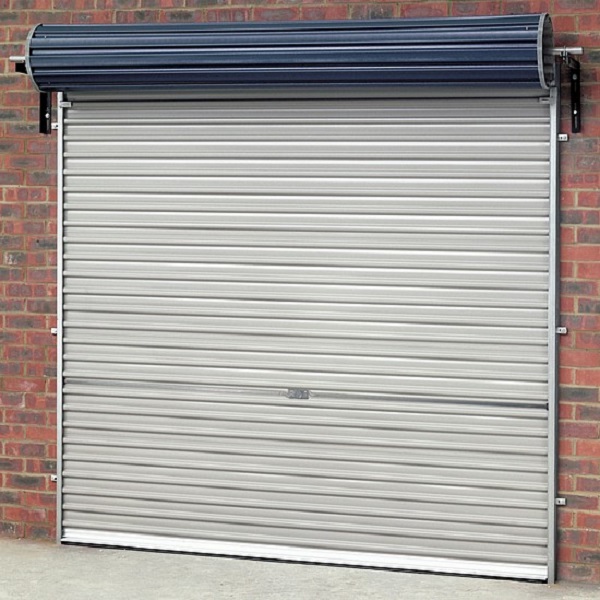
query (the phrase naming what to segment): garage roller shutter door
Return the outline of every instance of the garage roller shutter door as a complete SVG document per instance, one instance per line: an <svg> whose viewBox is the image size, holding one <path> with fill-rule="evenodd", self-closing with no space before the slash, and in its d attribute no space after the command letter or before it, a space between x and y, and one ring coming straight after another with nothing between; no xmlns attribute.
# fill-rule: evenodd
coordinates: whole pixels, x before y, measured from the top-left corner
<svg viewBox="0 0 600 600"><path fill-rule="evenodd" d="M550 108L537 98L184 102L76 101L64 112L64 367L62 539L66 541L538 579L548 578L549 503L548 448L551 147Z"/></svg>

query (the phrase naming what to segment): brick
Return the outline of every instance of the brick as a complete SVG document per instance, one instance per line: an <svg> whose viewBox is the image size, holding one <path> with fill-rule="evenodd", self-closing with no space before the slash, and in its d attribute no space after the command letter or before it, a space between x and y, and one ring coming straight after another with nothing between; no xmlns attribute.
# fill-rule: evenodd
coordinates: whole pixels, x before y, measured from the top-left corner
<svg viewBox="0 0 600 600"><path fill-rule="evenodd" d="M41 490L45 489L46 479L44 476L38 476L24 475L10 474L8 476L7 483L8 487L23 489L34 489Z"/></svg>
<svg viewBox="0 0 600 600"><path fill-rule="evenodd" d="M572 510L563 508L559 508L557 512L558 516L557 520L559 528L563 529L570 528L574 527L575 520L574 519L574 514Z"/></svg>
<svg viewBox="0 0 600 600"><path fill-rule="evenodd" d="M20 407L24 405L24 398L23 394L19 393L4 392L0 392L0 407Z"/></svg>
<svg viewBox="0 0 600 600"><path fill-rule="evenodd" d="M600 441L596 440L578 440L576 443L576 452L577 456L586 457L600 457Z"/></svg>
<svg viewBox="0 0 600 600"><path fill-rule="evenodd" d="M20 316L9 316L6 320L6 324L7 328L24 329L45 329L46 323L44 317L38 316Z"/></svg>
<svg viewBox="0 0 600 600"><path fill-rule="evenodd" d="M583 246L568 246L562 249L562 257L564 260L575 261L600 261L600 246Z"/></svg>
<svg viewBox="0 0 600 600"><path fill-rule="evenodd" d="M14 442L5 444L5 452L7 456L17 456L26 458L29 457L45 457L47 454L47 448L44 444L22 443L18 443Z"/></svg>
<svg viewBox="0 0 600 600"><path fill-rule="evenodd" d="M0 235L0 248L9 249L17 249L22 247L22 237L17 236Z"/></svg>
<svg viewBox="0 0 600 600"><path fill-rule="evenodd" d="M577 477L576 484L576 490L582 492L600 492L600 478L584 477ZM589 500L590 506L584 506L580 507L585 509L596 510L598 507L598 497L597 495Z"/></svg>
<svg viewBox="0 0 600 600"><path fill-rule="evenodd" d="M577 229L577 242L584 244L600 244L600 228L596 227L581 227Z"/></svg>
<svg viewBox="0 0 600 600"><path fill-rule="evenodd" d="M17 538L22 538L24 534L24 525L21 523L19 523L0 521L0 535L3 536Z"/></svg>
<svg viewBox="0 0 600 600"><path fill-rule="evenodd" d="M38 425L46 425L46 418L44 412L38 412L18 410L5 410L5 421L8 423L29 424Z"/></svg>
<svg viewBox="0 0 600 600"><path fill-rule="evenodd" d="M600 4L599 0L555 0L555 11L558 13L573 13L588 12L595 13L600 10Z"/></svg>
<svg viewBox="0 0 600 600"><path fill-rule="evenodd" d="M26 264L27 259L27 255L25 252L15 251L8 251L10 252L5 252L3 256L3 260L4 264L9 265L22 265Z"/></svg>
<svg viewBox="0 0 600 600"><path fill-rule="evenodd" d="M39 524L41 525L27 525L25 528L25 537L28 539L38 540L55 539L55 531L54 527L50 526L46 526Z"/></svg>
<svg viewBox="0 0 600 600"><path fill-rule="evenodd" d="M570 457L574 455L574 447L573 440L569 439L558 439L558 446L559 456L562 458L566 457Z"/></svg>
<svg viewBox="0 0 600 600"><path fill-rule="evenodd" d="M56 282L56 269L30 269L28 274L29 274L28 280L32 282L39 283L45 282L48 283L52 283Z"/></svg>
<svg viewBox="0 0 600 600"><path fill-rule="evenodd" d="M559 381L560 385L569 385L575 383L575 370L571 368L561 366L559 369Z"/></svg>
<svg viewBox="0 0 600 600"><path fill-rule="evenodd" d="M571 529L569 530L565 530L559 531L558 541L562 544L566 544L571 546L575 546L592 548L598 545L600 541L599 532L593 531L584 531Z"/></svg>
<svg viewBox="0 0 600 600"><path fill-rule="evenodd" d="M6 507L4 510L4 517L9 520L27 523L28 522L44 522L47 518L47 513L45 509L38 509L18 507Z"/></svg>
<svg viewBox="0 0 600 600"><path fill-rule="evenodd" d="M584 421L596 421L600 422L600 406L595 406L581 405L577 406L576 413L576 419Z"/></svg>
<svg viewBox="0 0 600 600"><path fill-rule="evenodd" d="M565 210L561 212L561 223L566 224L576 224L597 225L599 222L599 211L593 210Z"/></svg>
<svg viewBox="0 0 600 600"><path fill-rule="evenodd" d="M0 204L0 217L5 218L19 219L23 218L23 206L16 204L11 204L7 203L5 204Z"/></svg>
<svg viewBox="0 0 600 600"><path fill-rule="evenodd" d="M12 459L0 457L0 471L12 471L21 472L23 469L23 461L16 459Z"/></svg>
<svg viewBox="0 0 600 600"><path fill-rule="evenodd" d="M563 315L562 320L562 324L568 328L568 329L582 331L580 330L593 331L600 331L600 317L595 316Z"/></svg>
<svg viewBox="0 0 600 600"><path fill-rule="evenodd" d="M27 246L27 250L53 250L57 248L57 241L55 235L50 237L43 237L29 238ZM594 294L593 290L588 292L580 292L586 294ZM588 288L591 290L594 288Z"/></svg>
<svg viewBox="0 0 600 600"><path fill-rule="evenodd" d="M600 333L577 332L577 347L583 349L590 349L595 350L600 349Z"/></svg>
<svg viewBox="0 0 600 600"><path fill-rule="evenodd" d="M579 385L588 386L596 386L600 387L600 369L577 369L575 376L575 383Z"/></svg>
<svg viewBox="0 0 600 600"><path fill-rule="evenodd" d="M560 348L560 364L572 367L600 367L600 352L589 351L585 350L570 349Z"/></svg>
<svg viewBox="0 0 600 600"><path fill-rule="evenodd" d="M34 219L46 219L51 216L51 212L54 207L46 203L36 203L32 204L28 204L27 207L27 213L26 211L27 218Z"/></svg>
<svg viewBox="0 0 600 600"><path fill-rule="evenodd" d="M349 18L349 14L348 7L344 5L339 5L335 6L319 6L301 7L301 16L302 20L310 21L315 20L345 20Z"/></svg>
<svg viewBox="0 0 600 600"><path fill-rule="evenodd" d="M43 473L52 474L56 473L57 469L57 461L53 460L45 460L33 459L27 461L27 467L26 469L28 473Z"/></svg>
<svg viewBox="0 0 600 600"><path fill-rule="evenodd" d="M30 507L49 508L54 508L56 504L56 497L54 493L23 492L21 492L23 499L23 505Z"/></svg>
<svg viewBox="0 0 600 600"><path fill-rule="evenodd" d="M10 391L35 392L43 392L46 388L46 380L39 378L30 378L6 377L4 380L4 386L5 390Z"/></svg>
<svg viewBox="0 0 600 600"><path fill-rule="evenodd" d="M600 567L594 567L585 565L558 563L557 573L559 581L568 581L591 584L600 583Z"/></svg>
<svg viewBox="0 0 600 600"><path fill-rule="evenodd" d="M510 14L526 14L544 12L550 12L550 4L548 0L505 0L504 5L504 12Z"/></svg>
<svg viewBox="0 0 600 600"><path fill-rule="evenodd" d="M600 564L600 550L595 550L577 549L575 552L575 561L583 563L589 563Z"/></svg>
<svg viewBox="0 0 600 600"><path fill-rule="evenodd" d="M577 304L579 313L588 314L600 314L600 300L593 299L589 298L583 298L579 299ZM596 364L600 367L600 362Z"/></svg>
<svg viewBox="0 0 600 600"><path fill-rule="evenodd" d="M564 420L573 420L574 416L574 404L559 403L559 419Z"/></svg>
<svg viewBox="0 0 600 600"><path fill-rule="evenodd" d="M566 494L565 496L568 506L575 510L590 510L597 511L599 504L597 495L589 496L590 495ZM576 482L576 490L580 492L595 491L582 489L582 485L584 488L586 484L579 484L583 481L594 481L598 482L598 479L577 477Z"/></svg>
<svg viewBox="0 0 600 600"><path fill-rule="evenodd" d="M600 192L596 191L579 191L577 198L577 205L581 207L600 208Z"/></svg>
<svg viewBox="0 0 600 600"><path fill-rule="evenodd" d="M161 15L158 11L146 10L138 10L134 11L116 11L116 23L145 23L158 22Z"/></svg>
<svg viewBox="0 0 600 600"><path fill-rule="evenodd" d="M56 175L54 172L46 171L29 171L26 173L26 177L25 181L28 186L37 186L41 185L46 186L56 186Z"/></svg>
<svg viewBox="0 0 600 600"><path fill-rule="evenodd" d="M19 185L23 183L23 177L22 173L18 172L0 171L0 185Z"/></svg>
<svg viewBox="0 0 600 600"><path fill-rule="evenodd" d="M591 439L595 439L599 437L599 425L591 423L567 422L561 422L559 425L559 432L561 437L568 438L576 438L580 439L584 438Z"/></svg>
<svg viewBox="0 0 600 600"><path fill-rule="evenodd" d="M449 7L447 2L425 2L404 2L400 3L400 16L404 18L442 17L449 15Z"/></svg>
<svg viewBox="0 0 600 600"><path fill-rule="evenodd" d="M254 12L254 20L259 21L287 21L296 20L299 15L299 9L295 7L274 8L268 7L255 7ZM369 18L367 17L354 17L351 12L351 18Z"/></svg>
<svg viewBox="0 0 600 600"><path fill-rule="evenodd" d="M600 475L600 462L594 459L570 457L568 458L561 458L559 462L559 472L565 474Z"/></svg>
<svg viewBox="0 0 600 600"><path fill-rule="evenodd" d="M173 10L165 13L165 18L166 22L194 22L196 19L196 11L192 10Z"/></svg>
<svg viewBox="0 0 600 600"><path fill-rule="evenodd" d="M52 314L56 314L57 310L57 303L55 299L50 300L27 300L27 312L31 313Z"/></svg>
<svg viewBox="0 0 600 600"><path fill-rule="evenodd" d="M476 1L478 0L462 1L450 1L450 14L453 16L481 16L501 13L501 1Z"/></svg>
<svg viewBox="0 0 600 600"><path fill-rule="evenodd" d="M30 440L35 440L56 441L56 430L51 427L47 427L27 426L27 438Z"/></svg>
<svg viewBox="0 0 600 600"><path fill-rule="evenodd" d="M4 491L0 490L0 505L15 504L19 504L21 500L21 496L19 492Z"/></svg>

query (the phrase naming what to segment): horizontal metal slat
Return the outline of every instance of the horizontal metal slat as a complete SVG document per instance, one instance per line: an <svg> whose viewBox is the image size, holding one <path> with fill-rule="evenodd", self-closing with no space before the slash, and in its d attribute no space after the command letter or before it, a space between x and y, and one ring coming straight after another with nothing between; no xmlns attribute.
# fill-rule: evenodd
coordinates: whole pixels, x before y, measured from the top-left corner
<svg viewBox="0 0 600 600"><path fill-rule="evenodd" d="M291 158L367 158L371 159L378 158L414 159L419 157L429 159L446 159L450 157L477 160L483 159L526 160L547 160L550 146L547 139L532 139L524 135L521 140L507 139L478 141L464 140L427 141L423 139L390 141L379 141L361 140L359 145L346 142L325 140L318 142L311 140L291 142L287 140L259 141L227 141L163 140L124 140L90 140L73 138L66 133L65 138L65 157L132 157L163 157L166 153L172 158L199 158L236 157L272 159Z"/></svg>
<svg viewBox="0 0 600 600"><path fill-rule="evenodd" d="M249 430L247 424L241 421L223 419L211 421L186 417L96 413L71 410L66 415L65 426L100 430L109 429L114 431L165 434L175 433L179 435L202 436L225 439L230 438L247 440L248 445L253 440L264 439L280 441L283 448L288 441L300 442L310 440L319 444L352 444L365 447L365 451L371 446L377 447L398 448L404 445L430 448L437 447L456 448L462 444L465 449L512 454L543 453L545 442L542 436L497 435L486 432L479 433L454 431L445 431L440 427L415 426L399 424L395 430L360 425L332 426L317 424L266 422L258 429ZM427 430L428 436L422 435Z"/></svg>
<svg viewBox="0 0 600 600"><path fill-rule="evenodd" d="M496 327L466 326L402 322L374 321L346 321L299 319L217 317L163 315L160 320L150 320L144 315L109 313L96 313L92 315L84 311L72 311L65 312L65 324L67 328L71 327L91 329L128 329L140 331L155 331L220 333L281 336L316 337L321 338L326 337L343 339L360 343L361 339L406 341L410 340L425 341L481 343L501 343L544 347L547 342L547 330L543 328L525 327Z"/></svg>
<svg viewBox="0 0 600 600"><path fill-rule="evenodd" d="M311 476L334 479L360 479L377 481L436 482L440 485L450 485L543 491L547 490L547 473L528 472L516 473L508 469L504 471L494 471L483 469L464 469L458 466L452 467L437 465L404 465L401 471L394 465L365 460L361 461L341 460L335 461L312 457L305 457L301 459L262 456L258 461L256 456L190 452L159 449L144 449L121 447L105 448L101 457L94 445L65 445L65 461L88 462L106 465L115 464L127 465L166 466L195 470L219 470L231 472L247 472L281 475Z"/></svg>
<svg viewBox="0 0 600 600"><path fill-rule="evenodd" d="M352 285L317 283L308 283L211 281L136 280L132 281L112 277L94 278L83 276L71 276L65 285L67 295L93 297L100 303L103 296L131 297L156 298L186 298L191 301L198 298L231 300L236 301L264 301L268 298L272 301L326 303L339 303L341 297L348 303L359 303L366 306L384 304L418 305L425 310L432 305L439 308L456 306L489 307L499 309L496 315L500 315L502 309L547 309L547 295L544 290L484 289L476 288L444 287L433 280L420 287L384 285Z"/></svg>
<svg viewBox="0 0 600 600"><path fill-rule="evenodd" d="M176 228L176 232L167 227L128 227L120 225L102 226L91 222L86 225L78 225L70 221L66 236L69 243L130 244L172 245L174 233L180 247L212 245L223 246L234 245L251 247L333 248L382 249L444 250L451 251L545 252L548 244L548 234L544 232L515 233L511 232L481 234L475 231L454 233L451 229L433 232L421 231L388 232L382 231L371 233L367 231L302 231L302 236L290 236L288 231L271 231L259 229L237 230L231 228L215 229L202 228L199 236L197 228Z"/></svg>
<svg viewBox="0 0 600 600"><path fill-rule="evenodd" d="M328 141L359 140L367 142L394 140L433 140L437 142L464 140L468 143L493 139L500 141L518 138L533 141L543 141L546 137L547 124L531 122L478 123L460 122L414 123L410 120L399 124L390 119L385 123L364 123L358 119L351 122L333 123L329 121L306 123L298 121L291 123L279 122L275 119L265 119L260 123L240 121L236 123L227 122L203 124L170 122L166 124L154 123L151 128L142 123L137 124L128 122L115 124L99 121L92 124L74 123L67 125L66 136L69 141L80 139L109 140L125 139L135 141L147 139L156 141L177 139L209 142L213 140L218 142L251 140L255 142L276 141Z"/></svg>
<svg viewBox="0 0 600 600"><path fill-rule="evenodd" d="M377 498L393 500L407 499L414 501L466 504L470 505L520 506L530 508L542 508L547 491L505 490L480 488L467 486L449 486L432 483L420 483L364 481L356 478L334 480L312 476L308 477L297 477L291 474L278 476L272 475L268 476L246 472L236 474L233 482L229 473L216 471L196 472L186 469L174 469L151 466L136 465L134 470L124 465L113 464L101 465L95 463L70 461L63 472L74 480L83 478L105 481L127 481L152 484L164 483L201 488L209 497L214 492L219 495L223 489L236 489L241 497L252 492L274 492L302 496L329 496L362 499Z"/></svg>
<svg viewBox="0 0 600 600"><path fill-rule="evenodd" d="M297 528L309 531L318 531L322 534L355 531L359 534L369 533L382 536L395 536L407 539L446 539L456 541L474 542L480 541L483 528L490 544L497 543L511 543L517 545L546 545L547 540L536 532L507 526L494 528L471 527L467 525L459 530L443 523L417 523L391 517L383 519L353 516L351 520L342 520L338 514L334 517L281 511L276 510L264 515L257 511L250 512L231 509L226 512L217 509L207 510L200 516L196 510L184 504L169 503L168 507L163 503L125 499L120 499L118 504L105 502L100 499L84 501L74 498L65 502L65 510L71 512L102 514L108 512L115 515L130 515L152 517L162 517L166 519L184 519L194 522L222 523L225 528L234 524L257 525L271 529L279 527Z"/></svg>
<svg viewBox="0 0 600 600"><path fill-rule="evenodd" d="M83 363L114 363L132 365L187 367L199 366L208 367L270 370L275 371L311 371L317 373L324 373L391 376L395 374L410 377L444 377L541 382L547 382L547 364L521 364L515 361L507 363L484 361L434 360L422 358L387 358L371 356L352 356L350 347L345 355L336 356L315 353L301 354L291 348L285 352L258 352L226 351L220 349L200 350L188 349L183 357L180 349L157 349L128 345L97 346L89 344L66 344L64 352L65 360L84 368Z"/></svg>
<svg viewBox="0 0 600 600"><path fill-rule="evenodd" d="M547 217L505 217L500 220L487 216L455 217L451 216L415 215L341 215L301 214L292 220L288 214L232 213L173 213L166 211L148 212L142 213L124 210L118 212L69 210L65 214L67 226L118 227L152 227L162 229L182 229L193 230L197 236L200 231L213 229L267 231L271 230L288 231L354 232L371 234L388 233L413 233L420 230L424 233L456 234L461 233L484 233L499 234L505 231L510 234L549 235L549 222Z"/></svg>
<svg viewBox="0 0 600 600"><path fill-rule="evenodd" d="M262 493L253 498L236 494L236 490L214 490L207 494L195 494L188 488L170 484L149 484L132 482L131 486L127 488L127 482L80 479L74 479L65 484L65 492L68 497L81 501L86 498L113 501L128 498L142 500L160 500L183 504L192 504L214 510L220 508L224 510L240 508L248 510L266 511L274 510L275 505L278 509L328 515L356 515L381 518L392 515L398 518L408 518L419 521L430 521L454 523L459 522L483 525L510 525L527 528L544 527L544 510L505 506L501 512L493 507L479 505L448 504L444 512L439 511L439 506L401 499L396 500L374 499L370 506L357 499L351 504L333 496L314 496Z"/></svg>
<svg viewBox="0 0 600 600"><path fill-rule="evenodd" d="M155 265L162 263L210 263L257 264L301 266L324 266L390 268L473 269L483 269L509 271L547 271L549 262L547 255L540 253L511 253L431 251L416 251L402 250L394 251L347 249L339 250L317 249L270 248L236 247L202 246L194 248L182 248L176 245L157 247L153 246L72 244L67 241L63 254L67 261L85 260L108 261L117 264L125 259L131 261L151 262Z"/></svg>
<svg viewBox="0 0 600 600"><path fill-rule="evenodd" d="M525 420L530 419L547 423L548 413L546 407L521 404L517 406L511 402L483 402L460 398L446 400L431 396L406 396L398 394L346 393L339 391L332 393L312 390L306 399L302 399L302 406L325 409L359 409L373 411L393 411L406 413L449 415L456 414L467 417L474 416L507 417L515 420L513 425L517 426ZM296 400L285 401L286 394L275 393L268 387L243 389L188 385L182 382L174 384L162 385L150 382L107 382L93 379L82 381L67 379L65 383L65 391L74 396L91 399L123 398L136 399L151 402L167 398L171 401L217 402L223 405L234 404L264 405L277 404L281 406L296 405ZM460 462L459 458L454 457L455 462Z"/></svg>
<svg viewBox="0 0 600 600"><path fill-rule="evenodd" d="M246 177L240 176L184 177L154 175L142 177L119 175L77 175L66 176L64 189L68 193L72 191L80 192L101 188L109 192L121 191L163 193L167 192L175 187L183 192L226 193L243 189L255 194L284 194L291 189L299 189L306 194L321 194L361 196L365 187L374 195L397 195L400 188L406 194L431 196L436 193L446 196L473 196L490 195L496 197L513 197L517 188L518 195L528 198L545 198L549 192L549 183L546 178L530 179L513 177L509 180L498 178L437 178L408 176L391 178L359 177L319 177L315 176L297 177ZM264 216L267 225L272 220Z"/></svg>
<svg viewBox="0 0 600 600"><path fill-rule="evenodd" d="M117 274L120 278L129 279L183 281L227 281L261 283L275 280L280 282L291 283L308 282L347 285L351 284L362 285L426 286L434 281L439 287L471 287L493 289L500 287L519 290L547 290L548 276L544 270L520 272L500 269L495 270L383 268L319 267L216 263L148 263L122 260L118 264L118 269L112 261L88 260L65 260L65 272L68 277L114 278Z"/></svg>
<svg viewBox="0 0 600 600"><path fill-rule="evenodd" d="M431 291L427 304L415 305L372 303L360 303L351 298L344 302L314 302L306 300L302 302L279 300L244 300L220 298L212 299L142 296L113 296L105 289L105 294L99 297L88 294L70 294L64 310L130 314L135 314L231 317L284 318L290 319L352 321L398 321L403 322L478 325L485 327L498 326L538 328L547 326L547 311L542 308L536 309L499 306L488 308L464 305L460 306L435 305L435 294Z"/></svg>
<svg viewBox="0 0 600 600"><path fill-rule="evenodd" d="M337 461L364 461L367 457L370 461L388 465L394 465L401 471L404 465L419 465L425 467L434 464L445 468L482 469L492 472L510 471L516 473L515 479L520 479L520 473L547 473L548 464L544 453L533 448L514 448L512 452L497 453L495 446L454 445L440 450L440 445L422 436L421 441L398 440L402 452L391 452L387 445L370 445L367 455L365 445L355 445L345 442L324 444L319 441L299 441L289 438L283 445L279 440L254 438L250 441L242 437L193 436L171 432L160 432L128 431L125 437L122 432L98 428L67 426L65 430L65 440L67 444L87 445L92 444L104 448L135 448L164 451L188 451L233 456L249 456L259 463L266 458L278 457L304 460L308 457L316 456Z"/></svg>
<svg viewBox="0 0 600 600"><path fill-rule="evenodd" d="M183 212L196 213L229 211L233 213L247 212L251 209L253 213L287 212L292 219L297 214L325 213L336 214L341 213L340 199L329 196L300 195L296 189L295 193L268 196L245 194L180 194L148 194L96 192L67 192L65 210L120 211L140 211L161 212L167 205L171 213ZM402 197L402 190L398 190L398 197L382 197L363 195L359 197L348 197L343 200L343 214L425 215L472 216L492 215L504 217L517 216L548 216L548 202L543 198L508 198L486 197L475 198L453 197L446 198Z"/></svg>
<svg viewBox="0 0 600 600"><path fill-rule="evenodd" d="M544 565L547 552L545 547L529 546L517 547L511 544L443 541L438 540L425 544L417 544L414 539L409 539L400 546L386 537L377 539L377 536L338 533L333 541L324 540L314 533L300 529L278 529L273 532L253 526L243 527L239 526L225 531L222 524L211 526L208 522L197 529L190 527L191 523L185 520L171 520L167 523L156 518L67 512L65 516L64 525L69 528L94 529L122 532L150 533L172 537L227 540L239 543L248 542L275 545L291 544L292 546L351 550L359 551L367 545L374 552L388 552L397 554L402 551L415 555L471 558L480 560L484 555L486 560L502 562L512 561Z"/></svg>
<svg viewBox="0 0 600 600"><path fill-rule="evenodd" d="M221 401L177 401L167 395L160 400L153 401L146 398L136 400L125 397L96 397L92 399L73 394L65 404L66 411L95 413L105 415L118 414L156 417L161 416L210 422L222 421L279 423L291 425L327 425L333 427L353 427L362 426L383 430L387 429L450 433L487 434L530 437L545 437L547 427L546 419L508 416L468 415L468 407L464 407L465 415L445 413L440 406L441 415L430 412L422 413L416 407L412 410L389 403L386 407L378 406L376 410L349 406L345 408L339 407L315 406L316 401L285 399L282 393L266 392L265 396L278 396L278 405L264 402L260 397L253 401L225 404Z"/></svg>

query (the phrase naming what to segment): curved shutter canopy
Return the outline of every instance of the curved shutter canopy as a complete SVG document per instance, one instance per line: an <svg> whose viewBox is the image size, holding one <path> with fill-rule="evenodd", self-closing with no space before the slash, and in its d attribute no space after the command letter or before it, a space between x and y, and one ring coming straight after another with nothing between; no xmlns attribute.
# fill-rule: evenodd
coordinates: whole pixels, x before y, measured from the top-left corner
<svg viewBox="0 0 600 600"><path fill-rule="evenodd" d="M552 29L548 14L483 17L370 21L339 21L272 23L98 25L39 25L30 33L27 50L27 69L40 91L133 90L157 90L171 88L196 88L204 86L386 86L395 85L506 86L548 88L552 83Z"/></svg>

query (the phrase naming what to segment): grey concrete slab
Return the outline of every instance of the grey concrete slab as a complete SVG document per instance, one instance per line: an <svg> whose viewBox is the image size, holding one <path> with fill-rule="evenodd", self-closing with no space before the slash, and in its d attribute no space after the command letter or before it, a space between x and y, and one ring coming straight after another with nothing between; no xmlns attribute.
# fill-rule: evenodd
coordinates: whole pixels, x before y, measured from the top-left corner
<svg viewBox="0 0 600 600"><path fill-rule="evenodd" d="M87 548L26 541L0 540L0 600L231 600L339 600L458 600L475 598L479 600L600 600L600 588L567 584L551 586L518 582L417 574L349 568L292 564L136 551Z"/></svg>

